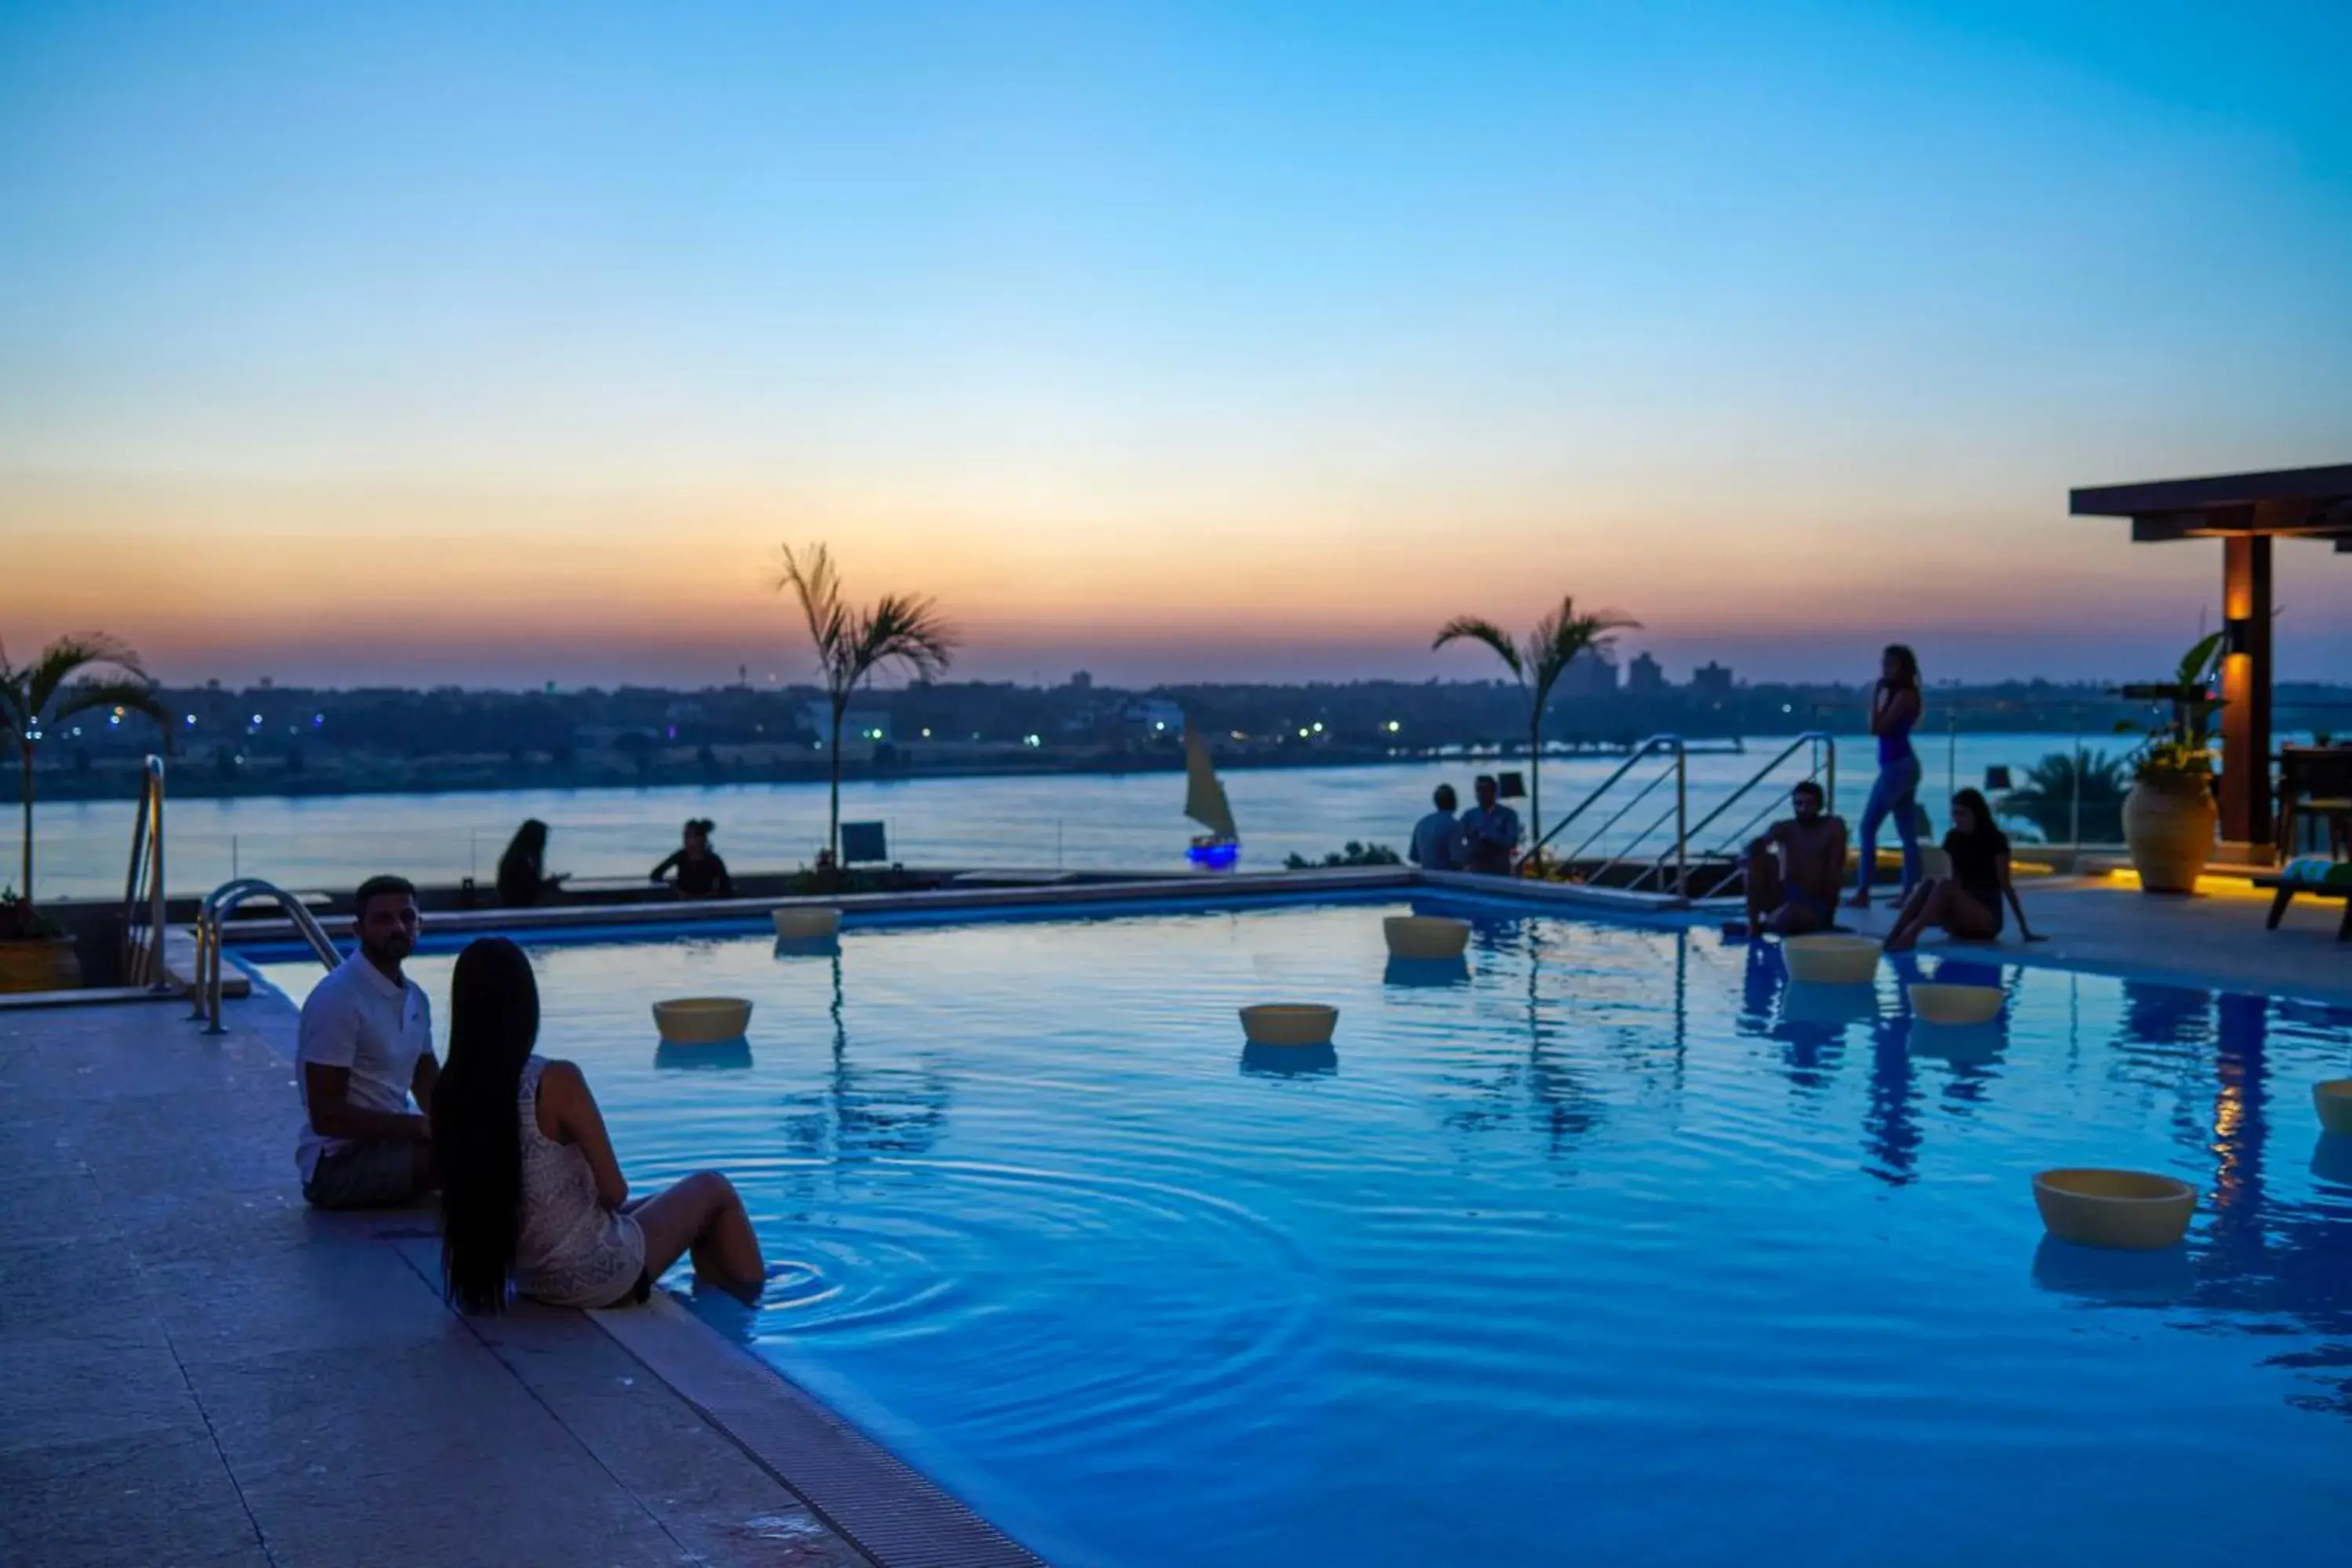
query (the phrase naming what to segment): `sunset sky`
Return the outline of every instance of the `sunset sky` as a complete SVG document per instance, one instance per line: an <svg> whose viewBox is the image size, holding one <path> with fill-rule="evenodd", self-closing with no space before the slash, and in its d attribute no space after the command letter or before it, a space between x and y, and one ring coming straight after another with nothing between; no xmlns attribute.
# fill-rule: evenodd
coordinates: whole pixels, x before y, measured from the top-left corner
<svg viewBox="0 0 2352 1568"><path fill-rule="evenodd" d="M0 0L0 637L18 655L58 630L100 627L131 638L165 679L508 685L807 675L770 571L780 541L831 541L856 591L928 590L965 626L970 675L1131 681L1487 674L1471 650L1426 651L1435 624L1467 610L1523 623L1562 591L1633 614L1673 673L1716 658L1753 677L1866 677L1878 642L1915 640L1932 676L2122 677L2167 665L2218 597L2219 545L2128 546L2126 524L2065 517L2069 486L2352 459L2352 5L2315 4L1066 5L579 6L30 5ZM2352 677L2352 556L2281 546L2282 675Z"/></svg>

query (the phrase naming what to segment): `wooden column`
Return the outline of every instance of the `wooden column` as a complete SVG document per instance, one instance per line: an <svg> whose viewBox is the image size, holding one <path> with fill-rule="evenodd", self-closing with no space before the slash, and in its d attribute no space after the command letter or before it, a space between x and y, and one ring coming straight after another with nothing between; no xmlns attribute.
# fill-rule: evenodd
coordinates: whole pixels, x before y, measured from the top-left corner
<svg viewBox="0 0 2352 1568"><path fill-rule="evenodd" d="M2225 656L2221 669L2222 760L2220 795L2220 837L2223 843L2266 853L2273 835L2270 766L2272 684L2272 540L2268 535L2247 533L2225 537L2223 615L2243 629L2240 650Z"/></svg>

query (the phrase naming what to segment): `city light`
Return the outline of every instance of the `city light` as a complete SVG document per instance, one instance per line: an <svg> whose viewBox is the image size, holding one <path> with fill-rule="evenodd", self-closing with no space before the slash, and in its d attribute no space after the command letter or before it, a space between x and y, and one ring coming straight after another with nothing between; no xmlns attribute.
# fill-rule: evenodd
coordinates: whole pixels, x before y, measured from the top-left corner
<svg viewBox="0 0 2352 1568"><path fill-rule="evenodd" d="M1392 734L1399 732L1401 726L1399 721L1391 720L1387 721L1385 728L1387 731Z"/></svg>
<svg viewBox="0 0 2352 1568"><path fill-rule="evenodd" d="M260 726L264 721L263 716L257 712L251 716L251 724L255 726Z"/></svg>
<svg viewBox="0 0 2352 1568"><path fill-rule="evenodd" d="M1304 739L1309 737L1310 731L1306 728L1302 727L1297 730L1297 734L1298 738Z"/></svg>
<svg viewBox="0 0 2352 1568"><path fill-rule="evenodd" d="M1042 740L1040 735L1034 733L1024 736L1024 744L1034 749L1042 746Z"/></svg>

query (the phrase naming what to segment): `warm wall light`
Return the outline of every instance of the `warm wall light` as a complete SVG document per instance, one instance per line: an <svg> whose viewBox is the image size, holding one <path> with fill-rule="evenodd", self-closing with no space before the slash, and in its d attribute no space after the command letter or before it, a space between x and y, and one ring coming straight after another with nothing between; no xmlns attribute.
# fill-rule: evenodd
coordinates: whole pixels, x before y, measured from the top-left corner
<svg viewBox="0 0 2352 1568"><path fill-rule="evenodd" d="M2224 622L2223 652L2229 655L2251 654L2254 625L2251 617L2232 617Z"/></svg>

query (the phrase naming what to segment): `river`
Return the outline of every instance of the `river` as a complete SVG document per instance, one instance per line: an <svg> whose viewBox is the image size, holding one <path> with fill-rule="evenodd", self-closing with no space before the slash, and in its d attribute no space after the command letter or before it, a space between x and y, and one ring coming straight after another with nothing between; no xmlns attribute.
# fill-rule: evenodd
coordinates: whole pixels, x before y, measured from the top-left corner
<svg viewBox="0 0 2352 1568"><path fill-rule="evenodd" d="M173 892L199 893L241 873L305 889L341 889L375 871L396 871L424 882L490 881L501 847L522 819L535 816L551 825L549 869L585 877L640 876L677 844L681 822L696 815L717 820L716 846L736 868L787 868L808 862L825 837L825 790L822 783L296 797L184 798L168 805L167 866ZM1163 870L1181 868L1192 826L1181 817L1182 774L1152 773L917 779L844 784L843 819L886 823L892 858L908 865ZM1453 782L1466 802L1474 773L1525 767L1524 759L1460 758L1365 766L1244 770L1223 775L1249 868L1275 868L1292 852L1318 858L1353 839L1402 848L1437 783ZM37 808L38 897L117 896L122 888L134 805L127 801L56 803ZM2019 773L2042 756L2068 750L2070 737L2046 734L1922 736L1923 799L1941 830L1951 787L1985 784L1987 767L2004 764ZM1774 738L1748 741L1745 754L1697 754L1688 759L1690 815L1695 823L1790 742ZM1621 764L1619 757L1552 757L1541 771L1548 821L1574 805ZM1837 808L1858 816L1873 768L1867 737L1840 742ZM1663 785L1602 841L1611 847L1673 800ZM1704 846L1747 823L1746 804L1696 839ZM0 878L14 879L19 845L11 811ZM2101 736L2090 746L2113 751L2119 742ZM1778 774L1792 783L1801 769L1791 763ZM1561 847L1585 836L1580 821Z"/></svg>

